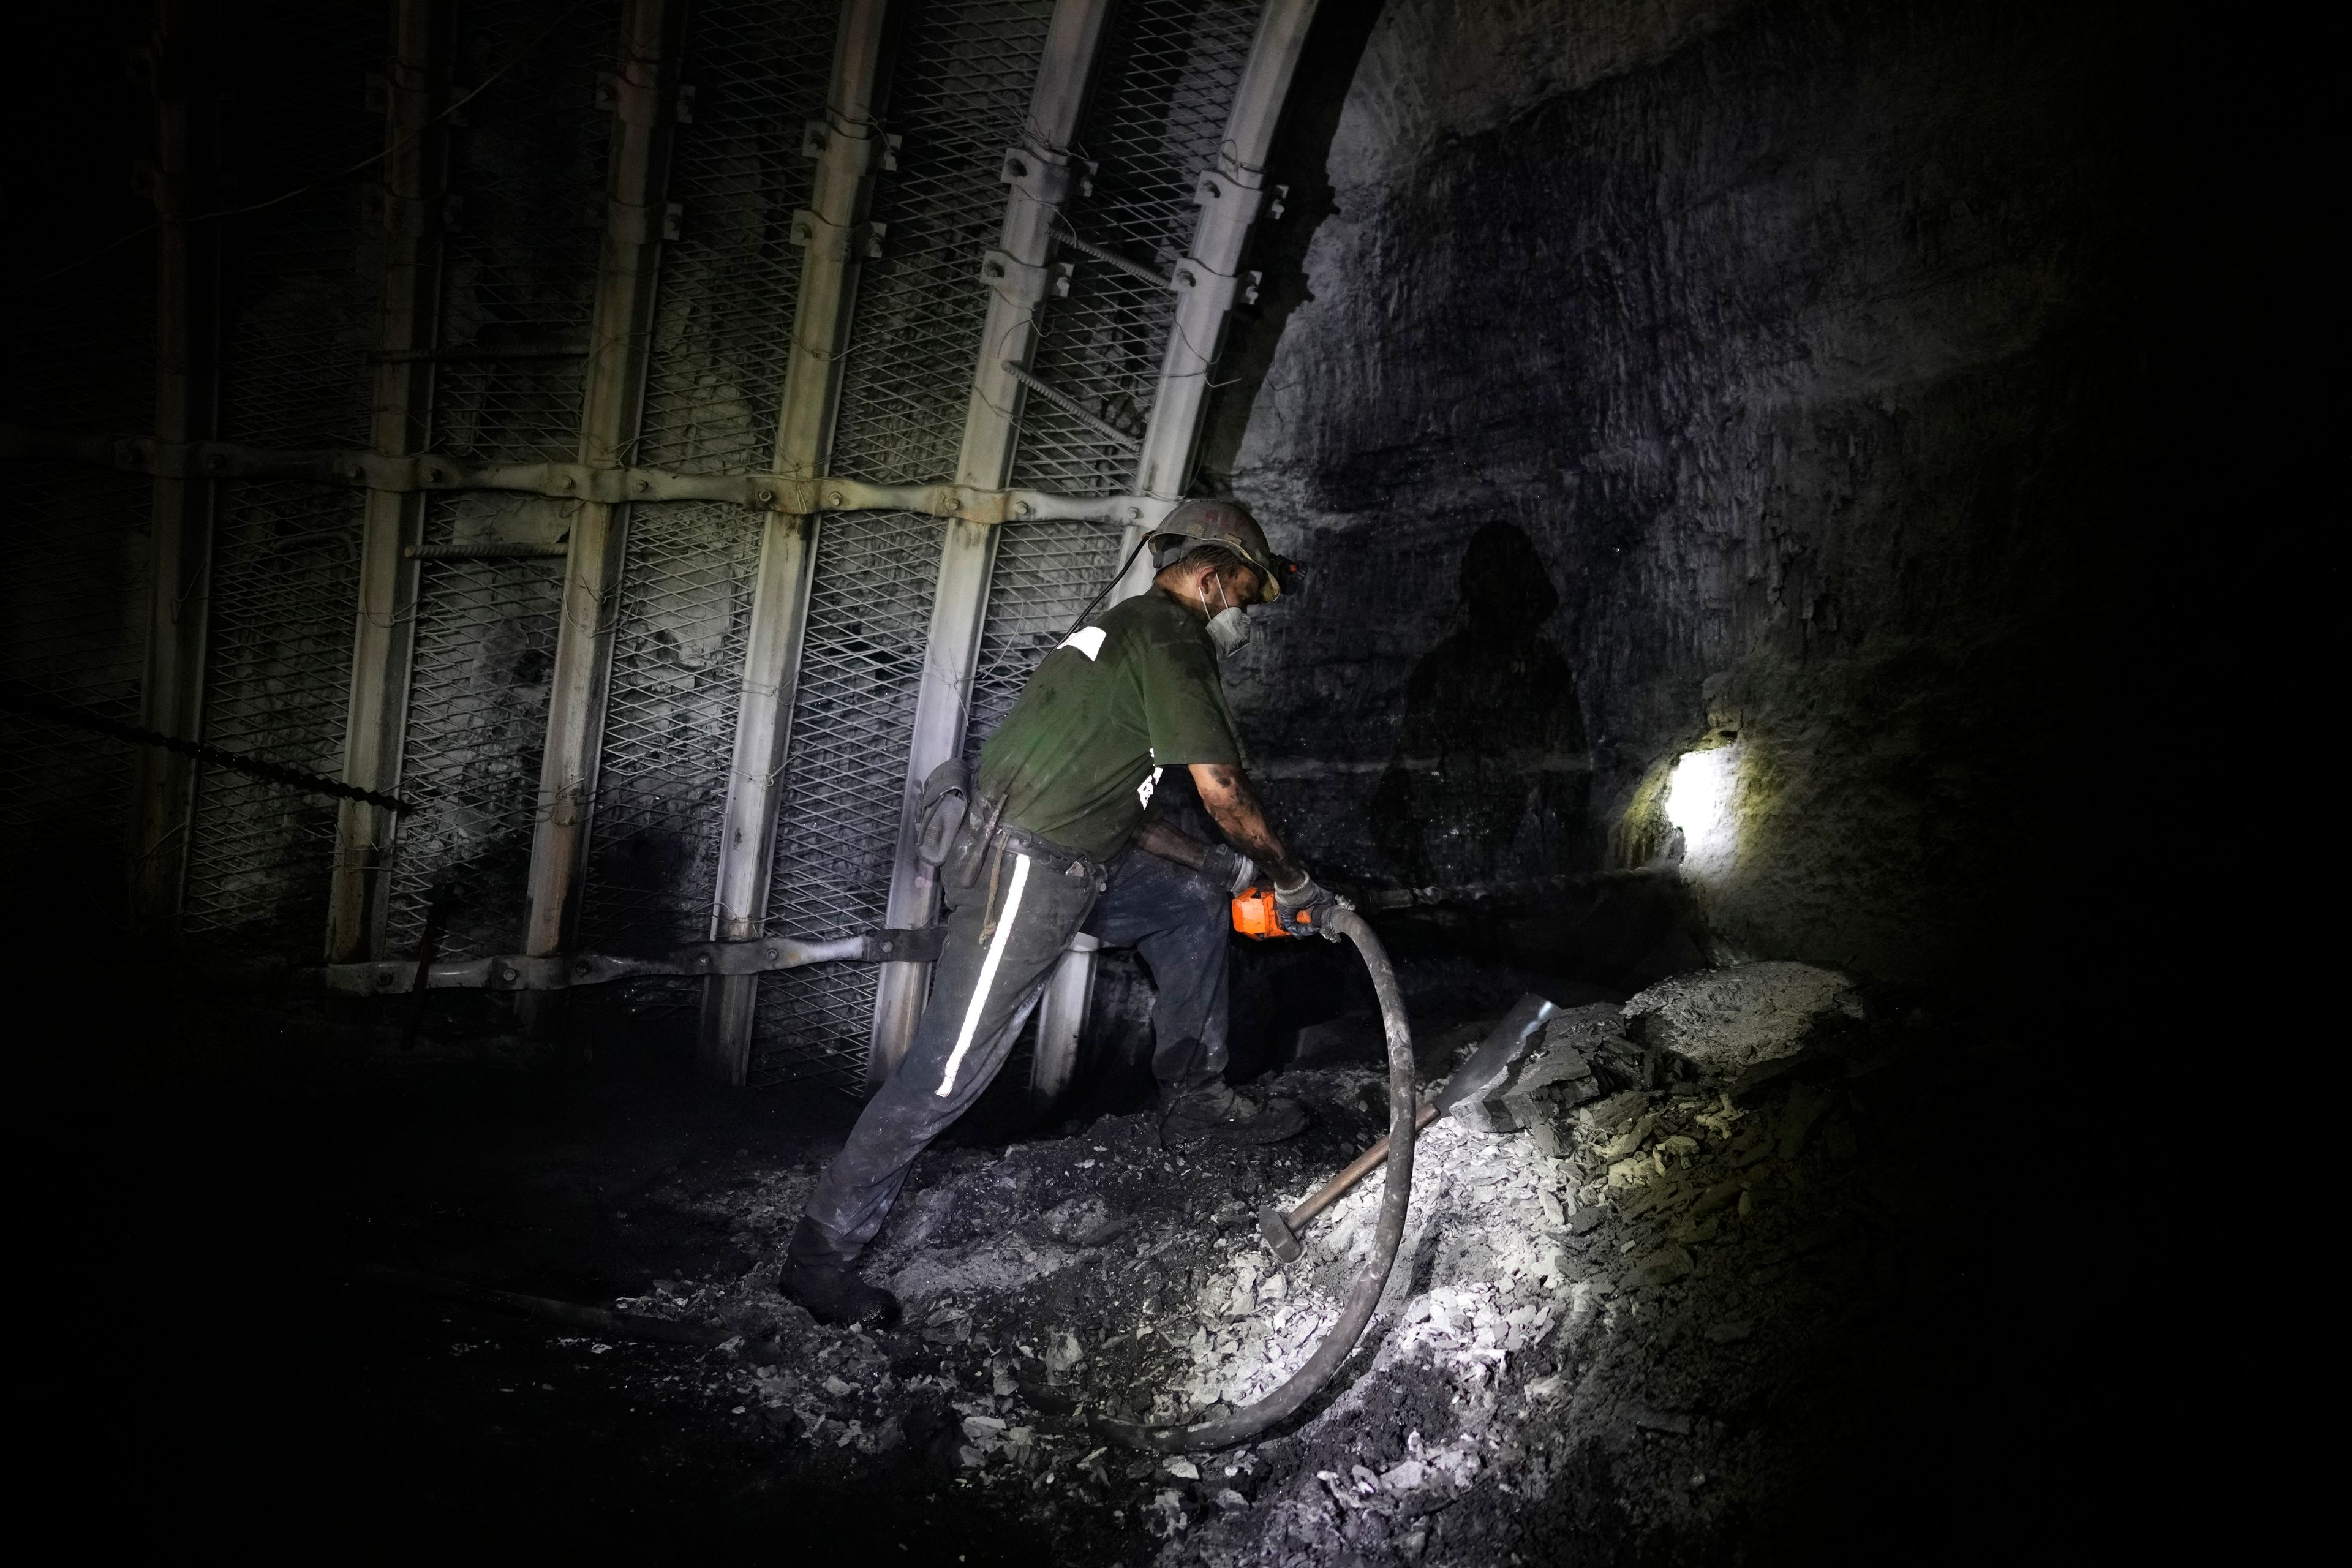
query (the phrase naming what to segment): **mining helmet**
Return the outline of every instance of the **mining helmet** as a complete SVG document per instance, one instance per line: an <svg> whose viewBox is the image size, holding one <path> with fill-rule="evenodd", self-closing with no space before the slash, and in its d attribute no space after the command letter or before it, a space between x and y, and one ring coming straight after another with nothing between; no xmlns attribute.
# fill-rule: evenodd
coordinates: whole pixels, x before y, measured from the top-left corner
<svg viewBox="0 0 2352 1568"><path fill-rule="evenodd" d="M1217 546L1232 552L1257 571L1263 582L1257 602L1269 603L1285 593L1297 594L1302 585L1303 570L1299 564L1274 552L1258 524L1246 509L1230 500L1192 499L1179 503L1156 528L1151 538L1154 570L1161 570L1202 547Z"/></svg>

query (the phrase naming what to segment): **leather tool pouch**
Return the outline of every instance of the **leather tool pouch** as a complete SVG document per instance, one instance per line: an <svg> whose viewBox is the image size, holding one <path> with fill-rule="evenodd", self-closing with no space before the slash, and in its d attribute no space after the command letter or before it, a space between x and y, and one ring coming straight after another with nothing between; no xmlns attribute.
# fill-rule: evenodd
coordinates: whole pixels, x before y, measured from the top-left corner
<svg viewBox="0 0 2352 1568"><path fill-rule="evenodd" d="M1004 804L1003 799L982 797L965 813L940 868L943 886L960 891L974 885L995 836Z"/></svg>
<svg viewBox="0 0 2352 1568"><path fill-rule="evenodd" d="M968 812L969 787L964 765L961 758L951 758L936 766L924 784L919 805L917 855L922 865L937 868L948 858Z"/></svg>

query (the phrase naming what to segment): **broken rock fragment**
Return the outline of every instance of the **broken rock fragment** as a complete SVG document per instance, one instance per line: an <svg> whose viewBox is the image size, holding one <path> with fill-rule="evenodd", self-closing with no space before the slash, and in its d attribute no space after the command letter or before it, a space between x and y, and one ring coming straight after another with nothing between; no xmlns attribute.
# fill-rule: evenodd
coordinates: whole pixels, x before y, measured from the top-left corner
<svg viewBox="0 0 2352 1568"><path fill-rule="evenodd" d="M1632 1281L1639 1286L1654 1287L1675 1282L1688 1277L1695 1271L1696 1262L1691 1253L1681 1245L1670 1245L1646 1255L1636 1261L1632 1271Z"/></svg>
<svg viewBox="0 0 2352 1568"><path fill-rule="evenodd" d="M1455 1104L1450 1115L1476 1131L1495 1135L1525 1130L1545 1153L1557 1156L1568 1147L1570 1112L1599 1095L1599 1084L1584 1054L1563 1047L1520 1061L1482 1096Z"/></svg>
<svg viewBox="0 0 2352 1568"><path fill-rule="evenodd" d="M1051 1239L1068 1245L1087 1245L1089 1237L1105 1227L1110 1219L1108 1207L1100 1197L1088 1195L1071 1199L1055 1206L1044 1215L1043 1229Z"/></svg>
<svg viewBox="0 0 2352 1568"><path fill-rule="evenodd" d="M1599 1152L1600 1157L1605 1161L1620 1161L1637 1151L1657 1123L1658 1117L1654 1113L1643 1117L1633 1125L1623 1130L1601 1147Z"/></svg>
<svg viewBox="0 0 2352 1568"><path fill-rule="evenodd" d="M1698 1199L1693 1210L1694 1217L1703 1217L1737 1201L1742 1192L1744 1184L1739 1178L1734 1177L1719 1182L1706 1189Z"/></svg>
<svg viewBox="0 0 2352 1568"><path fill-rule="evenodd" d="M1611 1134L1641 1116L1647 1110L1648 1097L1639 1090L1626 1090L1583 1108L1578 1114L1578 1126L1590 1133L1606 1135Z"/></svg>
<svg viewBox="0 0 2352 1568"><path fill-rule="evenodd" d="M1823 1024L1838 1019L1859 1020L1864 1016L1861 994L1851 980L1834 971L1794 962L1774 961L1735 965L1667 980L1635 995L1623 1007L1645 1043L1680 1056L1711 1077L1727 1077L1761 1064L1796 1055Z"/></svg>
<svg viewBox="0 0 2352 1568"><path fill-rule="evenodd" d="M1626 1034L1626 1016L1615 1004L1601 1003L1567 1010L1556 1016L1546 1024L1543 1042L1546 1052L1570 1048L1589 1057L1606 1048L1610 1042L1624 1040Z"/></svg>

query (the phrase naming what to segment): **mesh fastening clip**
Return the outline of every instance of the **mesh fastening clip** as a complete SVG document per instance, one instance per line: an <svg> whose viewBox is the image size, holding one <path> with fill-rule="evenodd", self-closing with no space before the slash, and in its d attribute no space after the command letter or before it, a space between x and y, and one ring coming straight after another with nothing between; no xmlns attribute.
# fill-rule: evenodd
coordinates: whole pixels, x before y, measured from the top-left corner
<svg viewBox="0 0 2352 1568"><path fill-rule="evenodd" d="M880 258L887 224L872 220L847 227L831 224L812 210L804 207L793 213L792 243L808 248L813 255L824 255L840 261Z"/></svg>
<svg viewBox="0 0 2352 1568"><path fill-rule="evenodd" d="M1074 263L1025 264L1001 248L992 248L984 252L979 272L982 279L1017 305L1034 305L1046 297L1064 298L1069 293Z"/></svg>

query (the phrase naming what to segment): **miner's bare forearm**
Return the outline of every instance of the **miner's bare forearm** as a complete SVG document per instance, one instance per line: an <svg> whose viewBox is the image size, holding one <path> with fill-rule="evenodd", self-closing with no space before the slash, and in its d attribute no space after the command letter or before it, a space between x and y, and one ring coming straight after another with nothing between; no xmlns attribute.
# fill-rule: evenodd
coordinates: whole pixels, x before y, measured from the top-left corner
<svg viewBox="0 0 2352 1568"><path fill-rule="evenodd" d="M1233 846L1252 858L1281 885L1296 883L1305 873L1294 863L1266 821L1265 815L1244 773L1238 767L1223 764L1192 763L1189 767L1202 801L1213 819Z"/></svg>

